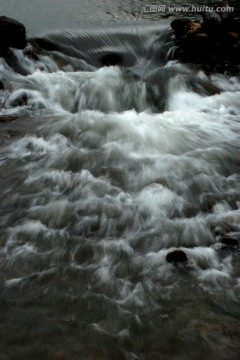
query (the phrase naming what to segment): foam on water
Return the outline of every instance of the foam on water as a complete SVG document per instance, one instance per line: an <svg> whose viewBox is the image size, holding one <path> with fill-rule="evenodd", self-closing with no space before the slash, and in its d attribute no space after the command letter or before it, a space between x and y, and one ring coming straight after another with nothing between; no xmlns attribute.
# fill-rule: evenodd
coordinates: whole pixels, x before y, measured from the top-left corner
<svg viewBox="0 0 240 360"><path fill-rule="evenodd" d="M0 165L3 172L15 170L3 184L2 202L6 210L1 226L8 227L8 237L2 244L1 262L5 269L5 296L17 293L22 301L28 301L33 295L48 300L50 295L61 304L65 301L73 310L67 310L71 319L87 322L90 333L118 334L120 347L126 349L127 358L131 359L125 340L139 332L144 334L151 328L154 333L164 323L166 327L166 339L170 339L172 326L162 319L171 319L181 330L185 321L196 317L188 303L198 304L200 316L204 319L205 310L214 312L215 295L220 296L224 304L232 304L232 314L236 315L239 302L239 250L224 249L221 243L222 237L233 233L238 237L240 232L239 163L239 83L237 79L228 79L215 75L212 80L227 91L209 97L189 90L179 74L168 82L166 112L155 113L148 101L145 81L118 66L101 68L95 71L39 71L31 67L31 74L26 76L12 74L8 68L3 76L9 81L9 89L5 96L5 111L18 104L18 109L31 113L32 121L29 133L8 142L4 147ZM184 251L188 259L186 264L173 264L166 261L167 254L178 249ZM190 336L192 324L187 324L186 331L194 344L194 335ZM136 340L134 357L140 351ZM195 75L197 80L204 76L200 73ZM182 313L177 317L178 306ZM15 209L12 215L8 208ZM14 178L17 171L19 179Z"/></svg>

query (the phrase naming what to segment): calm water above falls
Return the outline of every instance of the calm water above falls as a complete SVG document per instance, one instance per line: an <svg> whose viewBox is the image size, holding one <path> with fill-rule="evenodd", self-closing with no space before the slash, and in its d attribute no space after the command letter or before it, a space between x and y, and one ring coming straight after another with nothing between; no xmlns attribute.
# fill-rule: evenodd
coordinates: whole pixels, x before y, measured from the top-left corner
<svg viewBox="0 0 240 360"><path fill-rule="evenodd" d="M106 24L104 15L98 15L105 27L101 32L89 28L46 35L35 40L52 50L39 55L37 60L19 51L13 51L22 76L9 68L4 60L0 60L0 76L6 88L0 94L1 114L14 114L18 119L14 122L1 125L0 182L0 305L0 360L52 359L83 360L193 360L238 360L240 351L240 159L239 154L240 82L238 78L216 75L209 77L191 67L166 60L171 51L171 30L154 22L132 22L123 26L120 20L128 17L116 9L119 19ZM166 261L167 252L181 248L188 257L188 265L174 266ZM102 67L108 53L116 53L121 66ZM222 89L218 95L207 95L210 84ZM223 246L225 239L231 239L233 246ZM107 18L104 2L98 7ZM129 2L121 2L122 9L130 6Z"/></svg>
<svg viewBox="0 0 240 360"><path fill-rule="evenodd" d="M150 4L162 4L168 6L198 6L205 5L212 6L219 2L213 0L207 1L201 0L197 2L193 0L188 0L183 3L181 0L172 1L166 0L161 1L149 0L68 0L44 0L40 1L36 0L23 0L19 1L13 0L0 0L0 12L4 15L16 18L25 24L29 35L40 33L46 31L55 30L87 28L100 27L104 28L107 23L115 24L120 22L123 23L131 22L136 23L146 20L157 20L170 17L183 16L185 15L177 13L172 14L167 11L165 13L149 14L142 14L142 6ZM196 16L196 14L189 13L190 16Z"/></svg>

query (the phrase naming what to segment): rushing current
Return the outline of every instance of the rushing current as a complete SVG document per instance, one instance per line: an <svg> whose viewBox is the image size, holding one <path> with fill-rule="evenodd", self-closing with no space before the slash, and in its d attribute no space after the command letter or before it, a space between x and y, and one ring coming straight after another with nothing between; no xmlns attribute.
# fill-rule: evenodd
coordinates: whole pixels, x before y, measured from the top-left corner
<svg viewBox="0 0 240 360"><path fill-rule="evenodd" d="M217 74L208 76L193 66L180 64L172 59L174 48L169 23L139 23L107 25L101 31L92 29L56 32L33 38L24 52L13 49L11 64L0 57L0 79L5 86L0 92L1 115L12 115L16 120L1 124L0 131L0 327L0 360L238 360L240 351L240 81L238 77ZM173 264L166 261L166 254L177 249L184 251L188 259L187 264ZM37 56L32 53L37 46L41 47Z"/></svg>

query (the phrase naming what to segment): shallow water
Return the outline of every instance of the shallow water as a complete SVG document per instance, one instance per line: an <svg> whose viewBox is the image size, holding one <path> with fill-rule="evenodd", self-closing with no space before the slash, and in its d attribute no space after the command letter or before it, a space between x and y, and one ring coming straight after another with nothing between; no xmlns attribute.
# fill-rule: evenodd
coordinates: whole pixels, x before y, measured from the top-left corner
<svg viewBox="0 0 240 360"><path fill-rule="evenodd" d="M0 237L1 303L0 342L2 359L66 359L101 360L208 359L237 360L239 356L240 324L239 312L240 286L239 246L223 246L222 239L226 237L240 241L240 168L239 147L240 83L238 78L215 74L210 78L192 67L171 61L172 33L166 25L132 24L126 26L109 24L100 33L89 29L44 35L33 40L49 49L40 53L37 60L31 57L31 47L26 54L14 50L15 64L23 75L15 73L2 59L0 66L1 81L6 85L0 96L2 114L14 114L19 119L1 126L0 184L1 188ZM167 252L180 248L187 254L188 263L174 266L166 261ZM119 66L103 67L104 57L112 53L118 54ZM209 83L221 89L214 95L209 94Z"/></svg>
<svg viewBox="0 0 240 360"><path fill-rule="evenodd" d="M40 2L36 0L23 0L19 1L13 0L0 0L1 14L15 18L24 23L30 36L49 31L58 30L77 29L82 28L87 29L95 27L104 29L107 23L115 24L120 22L125 25L130 22L137 23L147 21L163 21L164 18L187 15L183 13L172 13L168 11L161 13L143 13L142 8L146 5L162 4L168 6L197 6L206 5L205 1L201 1L196 2L192 0L188 0L183 4L181 0L173 1L164 1L160 2L153 0L126 0L122 1L112 0L71 0L67 1L59 0L50 0L52 1L43 0ZM207 4L209 6L215 5L216 1L210 0ZM188 13L187 16L196 16L199 14Z"/></svg>

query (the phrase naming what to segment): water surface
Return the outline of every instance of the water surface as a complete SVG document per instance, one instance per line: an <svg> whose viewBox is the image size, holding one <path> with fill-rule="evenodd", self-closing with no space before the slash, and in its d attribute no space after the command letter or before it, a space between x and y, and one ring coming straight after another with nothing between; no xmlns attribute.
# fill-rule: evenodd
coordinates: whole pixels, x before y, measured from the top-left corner
<svg viewBox="0 0 240 360"><path fill-rule="evenodd" d="M193 360L238 360L240 351L240 320L239 316L240 284L239 248L240 230L240 170L239 145L240 85L239 78L215 74L210 77L190 66L171 61L172 33L166 22L129 20L126 8L136 14L142 2L100 3L94 22L101 24L102 28L78 27L77 23L87 15L90 21L95 3L77 10L83 2L42 5L22 1L18 19L24 21L37 37L35 41L49 49L32 58L30 47L26 53L13 50L18 72L13 71L1 58L0 75L5 87L0 96L2 114L12 114L18 118L14 122L1 125L0 193L0 281L0 334L1 360L27 359L130 360ZM188 258L188 264L175 266L166 261L167 252L182 248ZM118 66L102 66L106 55L116 53ZM9 1L5 15L13 15L19 5ZM74 9L76 16L75 30L68 30ZM223 238L231 239L233 245L224 247ZM210 84L220 89L218 93L212 94ZM46 30L59 30L50 34Z"/></svg>

